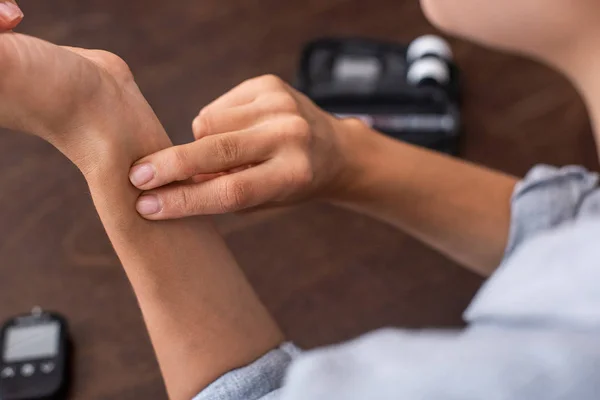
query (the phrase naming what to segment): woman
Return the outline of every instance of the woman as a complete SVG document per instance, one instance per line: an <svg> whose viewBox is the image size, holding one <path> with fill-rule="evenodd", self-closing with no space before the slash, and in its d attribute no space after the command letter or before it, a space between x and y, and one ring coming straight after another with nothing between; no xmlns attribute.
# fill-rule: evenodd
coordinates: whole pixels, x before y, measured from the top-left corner
<svg viewBox="0 0 600 400"><path fill-rule="evenodd" d="M333 119L275 77L263 77L248 81L205 108L192 125L197 142L174 148L121 60L109 53L60 48L25 36L7 33L0 35L0 67L8 73L0 83L0 125L37 134L55 145L83 171L101 218L136 293L157 354L170 396L174 399L344 399L595 399L600 388L600 292L597 288L600 222L595 216L600 200L596 175L574 166L560 170L538 166L519 184L516 178L397 142L372 132L358 121ZM381 331L342 345L306 353L283 341L280 331L255 296L219 236L207 221L197 223L175 218L192 214L208 214L309 199L323 198L392 223L482 274L493 274L465 315L470 326L463 331L435 332ZM559 68L578 86L587 101L594 123L600 119L600 79L595 76L600 53L595 44L600 28L600 4L592 0L512 0L501 2L425 0L421 1L430 20L446 31L489 45L526 54ZM197 183L174 186L164 185L194 177ZM129 177L137 191L124 178L134 162ZM44 76L44 83L29 77Z"/></svg>

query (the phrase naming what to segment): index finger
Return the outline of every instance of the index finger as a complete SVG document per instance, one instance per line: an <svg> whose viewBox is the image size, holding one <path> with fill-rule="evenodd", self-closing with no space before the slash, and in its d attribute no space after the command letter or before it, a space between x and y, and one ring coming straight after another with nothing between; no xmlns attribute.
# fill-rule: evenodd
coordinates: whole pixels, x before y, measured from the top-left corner
<svg viewBox="0 0 600 400"><path fill-rule="evenodd" d="M0 0L0 32L7 31L15 28L23 19L24 15L20 8L14 0Z"/></svg>
<svg viewBox="0 0 600 400"><path fill-rule="evenodd" d="M240 172L228 175L224 175L200 184L170 185L148 192L144 192L138 200L136 208L144 218L151 220L166 220L198 215L213 215L239 211L272 201L276 201L280 195L288 190L285 183L285 172L275 163L266 163L247 169ZM150 201L153 201L153 208L148 207Z"/></svg>

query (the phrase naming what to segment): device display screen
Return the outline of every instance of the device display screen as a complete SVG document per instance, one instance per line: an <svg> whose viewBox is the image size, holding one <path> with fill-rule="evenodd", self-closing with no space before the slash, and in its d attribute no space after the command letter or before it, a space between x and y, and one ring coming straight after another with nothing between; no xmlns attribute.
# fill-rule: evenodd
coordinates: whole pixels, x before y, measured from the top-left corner
<svg viewBox="0 0 600 400"><path fill-rule="evenodd" d="M50 358L55 357L59 351L59 343L60 327L58 322L50 322L45 324L25 327L12 327L8 328L5 334L3 355L4 362L17 362L35 359Z"/></svg>

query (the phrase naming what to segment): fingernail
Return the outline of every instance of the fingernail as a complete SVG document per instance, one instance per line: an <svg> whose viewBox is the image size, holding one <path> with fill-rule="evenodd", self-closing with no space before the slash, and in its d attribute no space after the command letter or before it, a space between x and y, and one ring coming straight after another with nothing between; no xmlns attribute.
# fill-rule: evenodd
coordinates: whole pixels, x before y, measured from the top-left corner
<svg viewBox="0 0 600 400"><path fill-rule="evenodd" d="M139 214L144 215L152 215L157 213L161 211L162 207L160 200L156 195L143 195L137 200L136 208Z"/></svg>
<svg viewBox="0 0 600 400"><path fill-rule="evenodd" d="M24 16L20 8L16 4L9 2L0 2L0 17L6 21L11 22L15 20Z"/></svg>
<svg viewBox="0 0 600 400"><path fill-rule="evenodd" d="M137 187L141 186L148 183L155 177L155 169L153 165L149 163L145 163L143 164L137 165L132 168L130 172L130 176L129 177L132 184Z"/></svg>

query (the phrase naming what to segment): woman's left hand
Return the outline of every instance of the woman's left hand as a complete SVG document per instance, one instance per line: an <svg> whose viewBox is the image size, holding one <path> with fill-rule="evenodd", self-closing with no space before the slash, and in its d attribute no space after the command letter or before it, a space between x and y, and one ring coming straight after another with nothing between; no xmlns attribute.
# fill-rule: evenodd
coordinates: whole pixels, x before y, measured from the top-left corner
<svg viewBox="0 0 600 400"><path fill-rule="evenodd" d="M24 14L18 6L15 0L0 0L0 32L7 31L13 29L23 20Z"/></svg>

